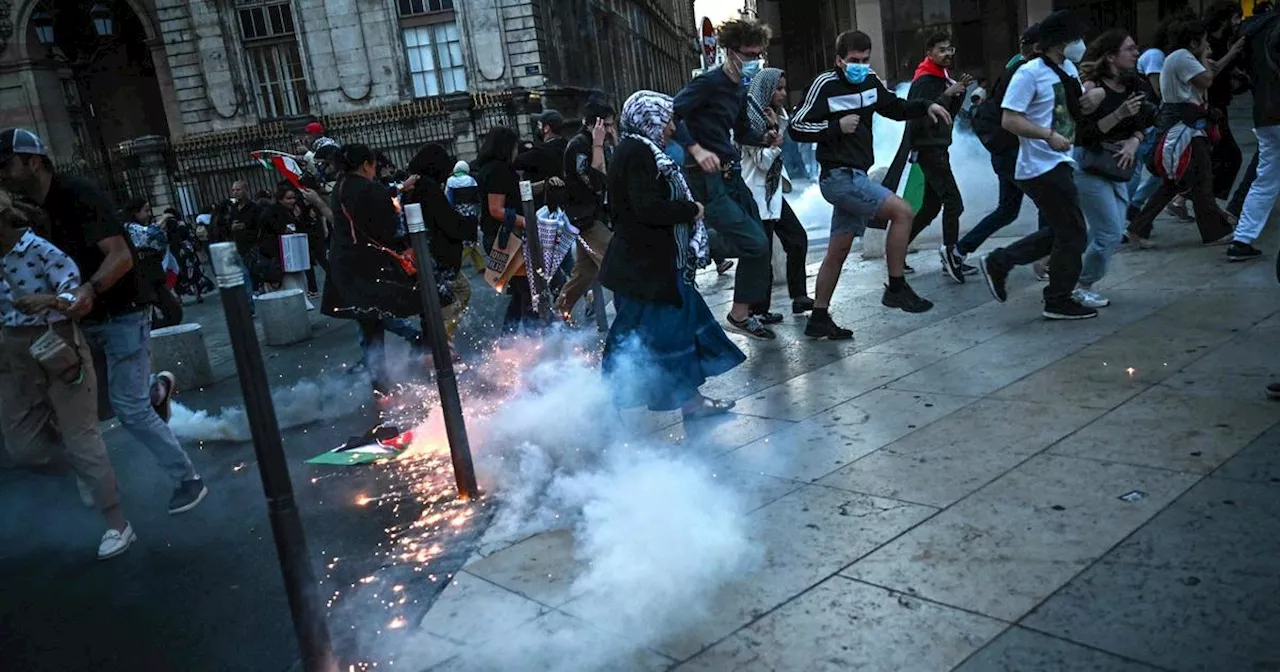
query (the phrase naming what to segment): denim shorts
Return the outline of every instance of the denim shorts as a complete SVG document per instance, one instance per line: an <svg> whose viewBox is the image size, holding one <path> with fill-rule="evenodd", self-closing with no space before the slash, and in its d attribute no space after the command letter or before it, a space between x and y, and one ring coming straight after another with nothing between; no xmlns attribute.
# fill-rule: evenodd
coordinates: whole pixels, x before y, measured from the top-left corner
<svg viewBox="0 0 1280 672"><path fill-rule="evenodd" d="M831 236L848 235L861 236L883 203L893 192L871 179L865 171L851 168L838 168L825 173L820 181L820 191L825 200L832 204Z"/></svg>

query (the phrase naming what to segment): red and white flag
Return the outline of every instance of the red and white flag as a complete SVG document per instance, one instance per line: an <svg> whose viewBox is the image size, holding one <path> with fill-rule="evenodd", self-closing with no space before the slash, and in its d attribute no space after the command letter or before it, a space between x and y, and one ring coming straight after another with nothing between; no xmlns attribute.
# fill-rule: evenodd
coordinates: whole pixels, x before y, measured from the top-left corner
<svg viewBox="0 0 1280 672"><path fill-rule="evenodd" d="M304 172L293 156L273 150L259 150L250 153L251 157L259 161L264 167L275 170L297 188L302 189L301 178Z"/></svg>

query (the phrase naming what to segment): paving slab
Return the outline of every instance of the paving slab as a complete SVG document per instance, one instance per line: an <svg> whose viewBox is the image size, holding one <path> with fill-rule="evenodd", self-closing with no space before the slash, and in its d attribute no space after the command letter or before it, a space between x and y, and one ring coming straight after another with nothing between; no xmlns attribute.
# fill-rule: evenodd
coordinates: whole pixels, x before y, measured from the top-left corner
<svg viewBox="0 0 1280 672"><path fill-rule="evenodd" d="M907 434L927 425L972 402L974 398L932 393L877 389L725 455L723 461L733 467L801 481L812 482Z"/></svg>
<svg viewBox="0 0 1280 672"><path fill-rule="evenodd" d="M681 634L655 645L661 651L679 660L687 658L831 576L850 563L929 517L936 511L927 507L813 486L807 486L756 511L751 518L751 535L763 547L763 557L759 566L722 588L707 607L705 619ZM569 614L598 613L599 605L591 603L597 596L589 594L562 606Z"/></svg>
<svg viewBox="0 0 1280 672"><path fill-rule="evenodd" d="M906 375L941 358L936 356L922 355L899 355L876 353L857 353L740 400L735 410L744 414L785 420L800 421L820 413Z"/></svg>
<svg viewBox="0 0 1280 672"><path fill-rule="evenodd" d="M1194 483L1197 477L1161 470L1042 454L1033 458L844 571L843 575L1009 621L1016 620L1089 565ZM1118 498L1135 490L1146 494L1139 501L1127 502Z"/></svg>
<svg viewBox="0 0 1280 672"><path fill-rule="evenodd" d="M993 480L1071 432L1083 427L1100 415L1100 411L1079 406L1038 404L987 398L964 407L867 455L821 479L820 484L939 507L949 506Z"/></svg>
<svg viewBox="0 0 1280 672"><path fill-rule="evenodd" d="M1061 639L1016 626L1007 630L960 666L955 668L953 672L1016 672L1049 671L1128 672L1154 672L1159 669Z"/></svg>
<svg viewBox="0 0 1280 672"><path fill-rule="evenodd" d="M1131 464L1203 474L1212 471L1277 421L1277 406L1264 401L1252 402L1182 394L1166 387L1154 387L1140 394L1050 449L1055 454L1125 462Z"/></svg>
<svg viewBox="0 0 1280 672"><path fill-rule="evenodd" d="M1066 585L1022 622L1027 627L1170 670L1280 670L1280 582L1280 485L1210 478L1203 481L1086 572Z"/></svg>
<svg viewBox="0 0 1280 672"><path fill-rule="evenodd" d="M955 666L1007 626L993 619L917 599L909 595L835 576L675 669L681 672L769 672L786 670L849 671L947 670Z"/></svg>

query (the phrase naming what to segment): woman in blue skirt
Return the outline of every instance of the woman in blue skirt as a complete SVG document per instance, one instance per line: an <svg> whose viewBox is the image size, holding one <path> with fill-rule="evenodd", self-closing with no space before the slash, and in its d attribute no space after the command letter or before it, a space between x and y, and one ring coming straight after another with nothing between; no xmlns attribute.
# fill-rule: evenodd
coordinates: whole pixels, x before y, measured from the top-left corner
<svg viewBox="0 0 1280 672"><path fill-rule="evenodd" d="M651 91L637 91L626 101L620 116L622 136L609 167L607 184L614 236L602 264L599 281L613 291L617 315L606 340L603 369L611 379L619 405L626 407L644 405L655 411L681 409L685 420L723 413L733 408L733 402L705 398L698 389L708 377L725 373L746 360L744 354L729 340L694 285L695 271L709 264L709 247L702 206L694 201L680 169L663 150L674 131L672 97Z"/></svg>

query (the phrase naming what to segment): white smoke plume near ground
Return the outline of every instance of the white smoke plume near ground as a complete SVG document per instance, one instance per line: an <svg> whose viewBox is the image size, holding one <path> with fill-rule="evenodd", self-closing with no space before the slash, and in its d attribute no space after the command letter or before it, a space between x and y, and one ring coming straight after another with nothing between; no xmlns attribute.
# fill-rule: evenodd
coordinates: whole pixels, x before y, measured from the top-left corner
<svg viewBox="0 0 1280 672"><path fill-rule="evenodd" d="M369 401L367 377L344 375L303 380L288 388L272 389L272 397L280 428L284 430L352 413ZM251 438L246 414L242 406L227 407L216 413L200 410L193 410L175 401L172 405L172 415L169 425L180 439L204 441L247 441Z"/></svg>
<svg viewBox="0 0 1280 672"><path fill-rule="evenodd" d="M523 628L513 632L493 632L494 640L470 648L463 669L488 670L570 671L626 669L625 660L698 622L717 590L760 558L760 548L749 534L744 498L697 455L697 444L666 445L628 429L613 406L614 388L643 381L641 358L607 381L591 358L569 338L552 336L527 357L493 356L489 361L523 366L518 382L501 393L504 399L487 414L468 421L482 487L499 503L482 545L502 545L548 530L570 528L574 533L578 575L572 586L578 619L548 619L549 628ZM418 431L425 441L437 445L444 430L436 412ZM416 643L411 640L394 658L411 661Z"/></svg>
<svg viewBox="0 0 1280 672"><path fill-rule="evenodd" d="M964 213L961 219L961 233L968 231L998 205L998 182L990 163L990 154L970 129L955 128L951 150L951 166L964 201ZM811 229L821 229L820 225L830 223L831 205L823 199L816 181L787 198L801 222ZM906 124L875 115L873 123L875 167L888 167L898 151ZM1030 199L1025 199L1018 221L1005 232L1028 232L1035 228L1036 210ZM919 236L922 241L941 241L940 215L931 227ZM896 89L897 95L905 98L910 85L901 83ZM906 182L906 170L898 191L900 195Z"/></svg>

